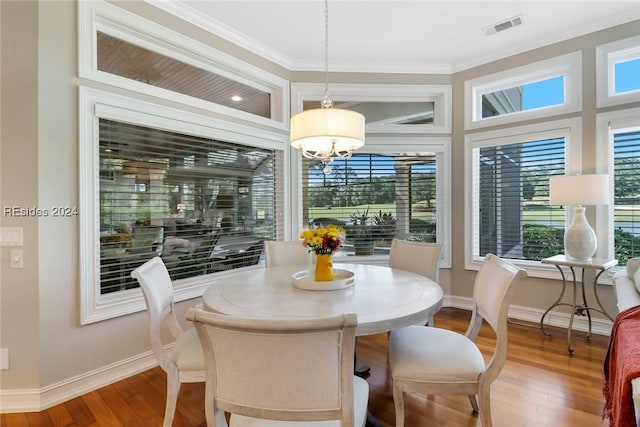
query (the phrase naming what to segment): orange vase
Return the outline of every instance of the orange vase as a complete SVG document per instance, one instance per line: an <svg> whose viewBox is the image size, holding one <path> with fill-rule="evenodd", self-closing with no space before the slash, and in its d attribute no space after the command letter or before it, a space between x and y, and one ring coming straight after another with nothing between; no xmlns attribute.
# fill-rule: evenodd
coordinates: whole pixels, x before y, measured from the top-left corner
<svg viewBox="0 0 640 427"><path fill-rule="evenodd" d="M332 265L332 254L316 254L316 259L315 274L314 278L316 282L325 281L333 281L334 277Z"/></svg>

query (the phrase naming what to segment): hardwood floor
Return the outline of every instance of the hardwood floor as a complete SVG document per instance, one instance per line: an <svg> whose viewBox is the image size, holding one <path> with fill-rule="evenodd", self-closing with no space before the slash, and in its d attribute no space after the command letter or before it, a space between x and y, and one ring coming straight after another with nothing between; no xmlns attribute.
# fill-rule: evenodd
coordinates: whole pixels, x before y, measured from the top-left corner
<svg viewBox="0 0 640 427"><path fill-rule="evenodd" d="M595 335L590 342L586 342L584 333L573 332L574 356L567 355L566 329L548 327L553 336L546 339L536 325L511 324L508 359L501 374L492 386L492 413L495 427L601 427L607 425L600 420L603 406L602 391L602 366L608 343L608 337ZM122 427L141 426L162 426L166 388L164 372L158 367L38 413L0 414L0 427L81 426ZM430 426L465 427L480 426L479 418L472 412L467 396L427 396L410 394L406 398L406 427ZM368 379L371 388L369 405L372 413L387 426L394 426L395 420L390 378L387 365L387 334L358 338L358 360L372 368ZM204 384L183 384L180 392L174 427L206 426L203 406ZM435 326L464 332L470 316L470 312L445 307L435 316ZM477 342L483 351L490 347L492 338L488 327L483 327Z"/></svg>

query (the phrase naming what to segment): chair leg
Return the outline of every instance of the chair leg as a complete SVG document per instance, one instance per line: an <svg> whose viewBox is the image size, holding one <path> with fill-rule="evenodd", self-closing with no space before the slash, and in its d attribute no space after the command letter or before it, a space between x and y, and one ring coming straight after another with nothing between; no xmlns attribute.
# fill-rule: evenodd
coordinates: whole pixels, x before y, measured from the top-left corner
<svg viewBox="0 0 640 427"><path fill-rule="evenodd" d="M476 395L468 395L469 400L473 409L473 411L477 413L479 410L478 404L477 400Z"/></svg>
<svg viewBox="0 0 640 427"><path fill-rule="evenodd" d="M396 421L395 427L404 427L404 420L405 416L404 411L404 399L402 387L398 381L393 381L393 396L395 409Z"/></svg>
<svg viewBox="0 0 640 427"><path fill-rule="evenodd" d="M177 372L173 375L167 371L167 392L165 413L164 418L163 427L171 427L173 423L174 416L177 404L177 400L179 392L180 387L180 383Z"/></svg>
<svg viewBox="0 0 640 427"><path fill-rule="evenodd" d="M490 402L490 391L488 388L485 390L480 390L478 395L479 405L479 414L482 427L492 427L492 422Z"/></svg>

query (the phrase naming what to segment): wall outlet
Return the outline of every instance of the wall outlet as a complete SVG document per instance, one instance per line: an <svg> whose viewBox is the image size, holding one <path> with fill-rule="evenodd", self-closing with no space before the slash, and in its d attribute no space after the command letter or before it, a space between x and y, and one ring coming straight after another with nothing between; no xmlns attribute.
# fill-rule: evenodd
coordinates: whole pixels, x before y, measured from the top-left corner
<svg viewBox="0 0 640 427"><path fill-rule="evenodd" d="M0 348L0 370L4 370L9 369L9 349L7 348Z"/></svg>

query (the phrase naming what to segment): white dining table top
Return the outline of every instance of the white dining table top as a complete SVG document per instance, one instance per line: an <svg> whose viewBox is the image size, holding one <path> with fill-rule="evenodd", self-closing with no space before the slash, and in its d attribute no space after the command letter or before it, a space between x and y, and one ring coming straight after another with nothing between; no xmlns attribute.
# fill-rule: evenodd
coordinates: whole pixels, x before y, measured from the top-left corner
<svg viewBox="0 0 640 427"><path fill-rule="evenodd" d="M230 315L274 319L323 317L346 313L355 313L358 318L357 335L371 335L414 324L423 324L441 308L443 293L439 285L426 277L406 271L387 267L361 264L350 264L338 263L333 267L354 272L355 284L349 288L327 291L315 291L299 289L293 286L292 274L314 267L302 265L240 270L226 275L208 288L203 295L203 302L208 310Z"/></svg>

